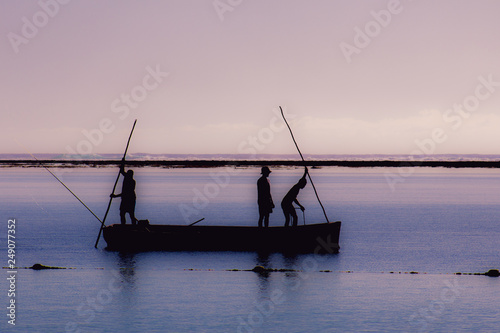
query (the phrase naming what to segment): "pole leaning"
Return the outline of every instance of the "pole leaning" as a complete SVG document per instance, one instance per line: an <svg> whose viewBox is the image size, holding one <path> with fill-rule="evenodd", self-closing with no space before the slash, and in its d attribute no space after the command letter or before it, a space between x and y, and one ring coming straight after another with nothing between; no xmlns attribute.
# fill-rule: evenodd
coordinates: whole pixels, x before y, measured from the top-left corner
<svg viewBox="0 0 500 333"><path fill-rule="evenodd" d="M97 239L96 238L95 248L97 248L103 228L104 228L106 219L110 209L113 198L112 196L111 196L103 219L101 223L100 230ZM132 135L136 125L137 119L134 122L131 132L129 136L125 150L123 157L123 159L125 159L128 149ZM112 193L111 194L113 195L115 191L120 175L120 172L119 172L113 187Z"/></svg>
<svg viewBox="0 0 500 333"><path fill-rule="evenodd" d="M281 113L285 123L287 126L291 135L292 139L301 158L303 162L305 162L304 158L301 152L295 139L292 131L284 115L283 109L279 106ZM310 175L308 171L307 173L308 177L314 190L314 192L321 207L327 222L328 223L330 222L328 218L324 207L320 199L314 184Z"/></svg>

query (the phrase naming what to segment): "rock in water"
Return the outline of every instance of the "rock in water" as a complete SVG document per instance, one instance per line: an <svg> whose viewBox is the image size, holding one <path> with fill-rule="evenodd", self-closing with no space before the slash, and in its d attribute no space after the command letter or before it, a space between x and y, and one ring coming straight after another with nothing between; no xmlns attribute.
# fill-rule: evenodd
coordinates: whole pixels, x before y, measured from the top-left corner
<svg viewBox="0 0 500 333"><path fill-rule="evenodd" d="M66 269L63 267L57 267L47 266L37 263L30 267L28 268L35 270L52 269Z"/></svg>
<svg viewBox="0 0 500 333"><path fill-rule="evenodd" d="M489 271L485 273L486 276L495 277L499 277L500 275L500 273L498 269L490 269Z"/></svg>
<svg viewBox="0 0 500 333"><path fill-rule="evenodd" d="M262 273L268 270L262 266L258 265L259 266L255 266L252 270L253 272Z"/></svg>

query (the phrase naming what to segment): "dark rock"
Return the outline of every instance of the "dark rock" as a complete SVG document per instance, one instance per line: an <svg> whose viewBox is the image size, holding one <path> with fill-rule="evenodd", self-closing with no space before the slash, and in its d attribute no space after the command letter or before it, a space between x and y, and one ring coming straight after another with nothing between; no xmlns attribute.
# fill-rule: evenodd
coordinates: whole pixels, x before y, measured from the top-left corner
<svg viewBox="0 0 500 333"><path fill-rule="evenodd" d="M35 270L52 269L66 269L63 267L57 267L47 266L37 263L30 267L28 268Z"/></svg>
<svg viewBox="0 0 500 333"><path fill-rule="evenodd" d="M262 266L258 265L259 266L255 266L251 271L259 273L262 273L268 271L268 269L267 269Z"/></svg>
<svg viewBox="0 0 500 333"><path fill-rule="evenodd" d="M495 277L499 277L500 275L500 273L498 269L490 269L489 271L485 273L486 276Z"/></svg>

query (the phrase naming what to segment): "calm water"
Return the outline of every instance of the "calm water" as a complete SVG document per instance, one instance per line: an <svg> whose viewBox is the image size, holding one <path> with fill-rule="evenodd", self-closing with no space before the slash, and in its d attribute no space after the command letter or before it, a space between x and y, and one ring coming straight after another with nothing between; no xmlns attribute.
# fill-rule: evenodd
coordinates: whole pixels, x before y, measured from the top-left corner
<svg viewBox="0 0 500 333"><path fill-rule="evenodd" d="M312 169L311 174L330 219L343 221L340 241L341 249L338 255L324 256L302 255L289 258L277 253L263 258L254 253L177 253L159 252L130 255L106 251L102 238L98 250L93 247L100 223L65 189L43 169L0 168L1 241L4 253L2 266L7 266L6 236L8 219L16 218L16 265L23 268L37 263L74 269L39 271L19 269L16 282L16 327L7 324L8 289L7 270L3 269L2 288L4 311L0 331L41 332L284 332L430 331L445 332L470 331L493 332L498 330L498 296L500 292L500 279L482 276L454 275L455 272L481 272L500 267L500 192L500 170L416 168L392 188L387 181L396 170L391 168L359 169L335 168ZM138 197L136 216L158 224L187 224L205 216L204 224L255 225L257 220L256 184L260 169L153 169L135 169ZM99 216L103 216L117 172L113 169L76 168L52 170ZM290 187L301 177L302 169L274 169L270 177L274 202L278 203ZM305 223L323 222L324 218L311 187L307 186L298 196L305 208ZM251 272L228 270L251 269L256 265L297 270L289 273L274 272L264 276ZM109 224L118 222L119 200L114 200L108 220ZM281 225L285 220L277 208L271 216L271 225ZM304 216L299 216L299 223L304 223Z"/></svg>

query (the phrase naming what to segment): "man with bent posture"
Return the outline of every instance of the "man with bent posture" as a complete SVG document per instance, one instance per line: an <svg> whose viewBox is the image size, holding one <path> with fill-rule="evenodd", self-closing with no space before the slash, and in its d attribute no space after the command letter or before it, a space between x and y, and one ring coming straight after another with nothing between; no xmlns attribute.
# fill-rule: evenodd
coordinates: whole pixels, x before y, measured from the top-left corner
<svg viewBox="0 0 500 333"><path fill-rule="evenodd" d="M292 219L292 226L297 226L298 218L294 208L293 203L294 201L303 212L305 209L299 202L297 199L298 192L305 187L307 183L306 177L308 170L306 166L305 168L304 174L302 177L289 191L282 200L281 205L283 212L285 216L285 227L288 227L290 222L290 216Z"/></svg>

